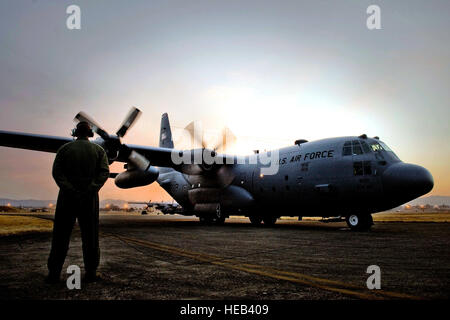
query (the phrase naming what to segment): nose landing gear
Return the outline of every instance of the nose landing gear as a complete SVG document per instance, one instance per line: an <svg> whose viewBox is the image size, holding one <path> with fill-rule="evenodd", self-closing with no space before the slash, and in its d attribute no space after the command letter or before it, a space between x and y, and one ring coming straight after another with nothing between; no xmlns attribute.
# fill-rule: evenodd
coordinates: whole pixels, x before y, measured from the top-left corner
<svg viewBox="0 0 450 320"><path fill-rule="evenodd" d="M223 212L219 203L215 207L214 211L212 214L202 215L199 217L201 223L204 224L211 224L220 225L224 224L226 217L227 217Z"/></svg>

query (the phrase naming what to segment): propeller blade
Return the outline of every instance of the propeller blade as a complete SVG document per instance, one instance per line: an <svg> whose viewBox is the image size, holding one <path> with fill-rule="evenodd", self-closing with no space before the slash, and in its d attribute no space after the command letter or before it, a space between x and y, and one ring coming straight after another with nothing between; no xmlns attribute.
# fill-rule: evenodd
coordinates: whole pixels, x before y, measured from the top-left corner
<svg viewBox="0 0 450 320"><path fill-rule="evenodd" d="M136 121L140 116L141 115L141 111L135 107L132 107L122 124L118 131L116 132L117 136L122 137L125 135L128 130L129 129L133 126Z"/></svg>
<svg viewBox="0 0 450 320"><path fill-rule="evenodd" d="M195 185L199 185L205 188L225 188L232 183L236 176L235 172L231 168L230 166L224 165L220 166L217 170L208 171L206 172L198 165L184 165L181 169L189 183Z"/></svg>
<svg viewBox="0 0 450 320"><path fill-rule="evenodd" d="M110 138L109 134L104 130L101 128L99 124L85 113L82 111L75 116L74 121L82 122L83 121L87 122L91 127L91 129L95 132L106 141Z"/></svg>
<svg viewBox="0 0 450 320"><path fill-rule="evenodd" d="M237 139L235 135L233 134L229 128L225 127L224 127L221 134L221 138L214 148L214 150L222 150L226 151L226 147L230 145L235 143Z"/></svg>
<svg viewBox="0 0 450 320"><path fill-rule="evenodd" d="M198 146L200 146L204 149L207 147L203 137L203 131L202 127L201 122L197 122L193 121L186 126L185 129L189 134L191 138L192 145L192 149L194 149Z"/></svg>
<svg viewBox="0 0 450 320"><path fill-rule="evenodd" d="M201 124L202 123L192 122L186 126L185 129L190 135L192 144L193 144L192 148L197 148L195 147L200 146L204 149L208 148L208 144L206 142L204 138L204 133ZM214 151L221 150L226 150L226 147L235 143L237 139L230 129L226 127L224 127L221 133L220 138L213 149Z"/></svg>

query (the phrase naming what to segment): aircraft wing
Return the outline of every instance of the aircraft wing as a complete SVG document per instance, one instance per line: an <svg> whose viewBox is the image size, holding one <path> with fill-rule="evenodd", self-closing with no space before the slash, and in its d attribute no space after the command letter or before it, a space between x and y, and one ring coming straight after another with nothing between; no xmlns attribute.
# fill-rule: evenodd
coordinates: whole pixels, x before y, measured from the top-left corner
<svg viewBox="0 0 450 320"><path fill-rule="evenodd" d="M151 165L156 166L165 167L169 167L176 168L171 159L171 153L174 152L174 149L159 147L143 146L137 145L127 144L128 147L133 150L146 157L150 161ZM127 158L121 158L120 153L117 161L127 162Z"/></svg>
<svg viewBox="0 0 450 320"><path fill-rule="evenodd" d="M16 132L8 131L0 131L0 146L25 149L38 151L51 152L55 153L61 146L73 140L72 138L61 137L44 135L27 133Z"/></svg>
<svg viewBox="0 0 450 320"><path fill-rule="evenodd" d="M56 153L59 148L66 143L73 141L73 138L26 133L0 130L0 146L23 149L47 152ZM171 159L171 153L173 149L146 146L130 145L126 145L131 149L135 150L150 160L152 165L156 166L173 167ZM127 162L127 157L119 153L119 155L116 161ZM97 142L95 139L93 142Z"/></svg>
<svg viewBox="0 0 450 320"><path fill-rule="evenodd" d="M21 132L5 131L0 130L0 146L23 149L47 152L56 153L59 148L66 143L73 141L73 138L26 133ZM172 160L171 155L173 151L177 153L180 151L169 148L146 146L127 144L126 146L144 156L150 161L151 165L162 167L170 167L182 172L190 169L190 165L175 165ZM113 161L127 162L129 155L119 152L118 157ZM93 140L93 142L101 144L104 140ZM217 157L222 157L224 163L226 155L217 155Z"/></svg>

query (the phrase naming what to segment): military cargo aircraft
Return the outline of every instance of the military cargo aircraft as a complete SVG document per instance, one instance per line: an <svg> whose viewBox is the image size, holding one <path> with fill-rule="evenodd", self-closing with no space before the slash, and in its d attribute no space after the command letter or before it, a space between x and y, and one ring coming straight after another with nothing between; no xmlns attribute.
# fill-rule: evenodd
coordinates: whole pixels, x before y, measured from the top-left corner
<svg viewBox="0 0 450 320"><path fill-rule="evenodd" d="M182 208L178 203L172 202L154 202L150 201L146 202L140 201L129 201L128 204L136 204L145 205L145 208L141 211L142 215L146 215L149 208L154 208L160 211L164 214L172 214L183 213L183 209Z"/></svg>
<svg viewBox="0 0 450 320"><path fill-rule="evenodd" d="M162 114L159 147L143 146L122 143L120 139L134 123L141 113L133 107L115 136L110 134L82 111L75 117L75 121L87 121L99 137L93 141L103 147L108 155L110 163L116 161L125 162L125 171L111 176L119 188L131 188L150 184L156 181L175 199L182 209L175 213L198 216L201 222L220 224L232 214L246 215L254 225L273 225L282 216L331 218L334 222L345 219L351 230L368 230L373 223L371 214L393 208L429 192L434 186L433 178L428 170L420 166L402 162L389 147L377 137L370 138L365 135L322 139L315 141L297 140L291 146L265 152L259 152L246 156L235 156L218 153L216 149L203 148L188 150L176 150L174 146L168 115ZM40 135L27 133L0 131L0 146L56 153L63 144L70 142L71 138ZM276 171L263 171L269 167L276 167ZM262 159L271 159L270 164Z"/></svg>

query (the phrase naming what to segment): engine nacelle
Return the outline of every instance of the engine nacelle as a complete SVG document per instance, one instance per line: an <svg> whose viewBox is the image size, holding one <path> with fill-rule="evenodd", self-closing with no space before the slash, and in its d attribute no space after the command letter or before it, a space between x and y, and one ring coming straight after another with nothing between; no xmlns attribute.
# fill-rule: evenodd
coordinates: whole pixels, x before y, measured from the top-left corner
<svg viewBox="0 0 450 320"><path fill-rule="evenodd" d="M150 166L146 171L134 168L125 171L117 175L115 179L115 183L117 187L125 189L130 188L149 185L155 181L159 177L159 172L157 168Z"/></svg>

